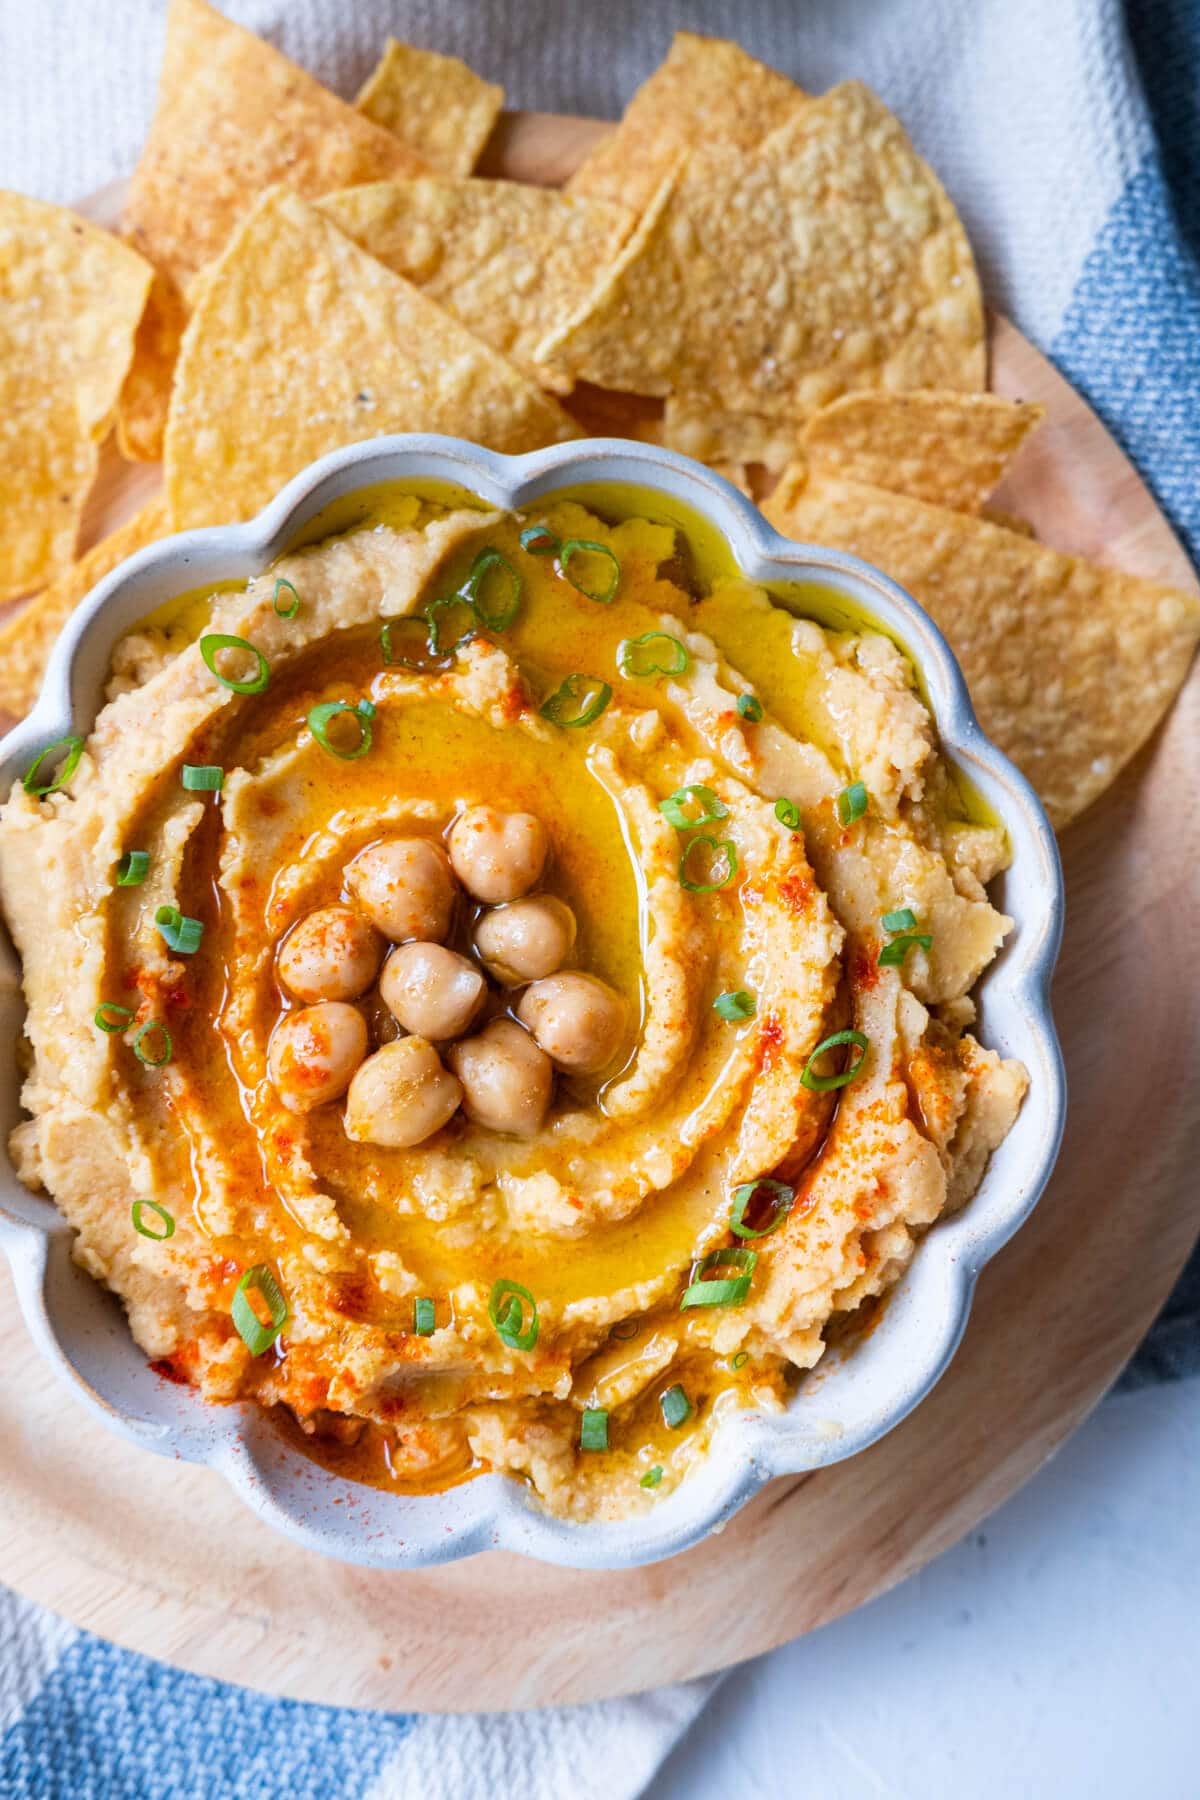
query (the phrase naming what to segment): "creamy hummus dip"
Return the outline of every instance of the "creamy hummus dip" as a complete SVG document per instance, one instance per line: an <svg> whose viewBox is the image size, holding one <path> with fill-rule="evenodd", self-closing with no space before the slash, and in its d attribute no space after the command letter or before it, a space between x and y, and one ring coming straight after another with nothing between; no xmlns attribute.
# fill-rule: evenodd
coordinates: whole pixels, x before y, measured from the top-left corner
<svg viewBox="0 0 1200 1800"><path fill-rule="evenodd" d="M585 1520L651 1507L704 1456L717 1421L735 1407L778 1409L842 1323L898 1280L928 1226L968 1200L1018 1109L1028 1078L974 1040L971 989L1010 928L984 890L1006 859L1005 831L967 806L903 651L878 631L819 624L820 595L797 590L785 605L709 557L677 526L557 496L521 518L388 490L241 589L190 600L118 646L107 701L70 776L55 787L52 758L14 789L0 816L0 892L25 971L30 1065L12 1151L25 1182L52 1195L75 1228L78 1261L119 1295L146 1356L212 1401L257 1400L333 1468L402 1490L441 1488L487 1468L522 1478L554 1514Z"/></svg>

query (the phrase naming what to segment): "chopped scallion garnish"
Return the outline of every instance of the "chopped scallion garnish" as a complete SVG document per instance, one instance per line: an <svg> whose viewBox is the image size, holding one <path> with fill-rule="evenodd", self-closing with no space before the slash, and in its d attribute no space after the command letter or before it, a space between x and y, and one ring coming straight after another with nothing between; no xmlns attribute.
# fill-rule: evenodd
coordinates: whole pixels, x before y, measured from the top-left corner
<svg viewBox="0 0 1200 1800"><path fill-rule="evenodd" d="M836 802L838 817L843 826L847 826L863 816L867 810L868 802L867 790L863 782L856 781L844 789L838 794Z"/></svg>
<svg viewBox="0 0 1200 1800"><path fill-rule="evenodd" d="M692 1278L681 1299L680 1309L742 1304L749 1292L758 1252L741 1248L721 1248L707 1254L692 1271ZM735 1268L741 1272L735 1276L709 1276L709 1270Z"/></svg>
<svg viewBox="0 0 1200 1800"><path fill-rule="evenodd" d="M193 765L184 763L182 767L181 775L182 785L185 790L219 792L223 786L224 774L223 767L216 765Z"/></svg>
<svg viewBox="0 0 1200 1800"><path fill-rule="evenodd" d="M544 523L527 527L521 531L519 541L522 548L529 554L535 556L545 556L555 554L560 550L560 542Z"/></svg>
<svg viewBox="0 0 1200 1800"><path fill-rule="evenodd" d="M692 1406L681 1384L675 1384L661 1396L660 1405L664 1421L669 1428L677 1429L692 1415Z"/></svg>
<svg viewBox="0 0 1200 1800"><path fill-rule="evenodd" d="M574 673L566 678L557 690L544 701L539 710L541 716L563 728L576 728L590 725L602 714L612 698L612 689L609 684L582 673Z"/></svg>
<svg viewBox="0 0 1200 1800"><path fill-rule="evenodd" d="M730 1365L731 1370L736 1371L740 1370L746 1363L749 1359L749 1353L743 1349L733 1356L730 1361Z"/></svg>
<svg viewBox="0 0 1200 1800"><path fill-rule="evenodd" d="M450 657L476 636L478 626L481 621L473 601L464 595L455 593L435 600L426 607L424 615L428 625L428 641L431 652L437 657ZM466 614L466 619L451 641L443 641L459 623L459 614Z"/></svg>
<svg viewBox="0 0 1200 1800"><path fill-rule="evenodd" d="M580 1436L580 1449L587 1451L608 1451L608 1413L606 1409L594 1408L585 1408L582 1414Z"/></svg>
<svg viewBox="0 0 1200 1800"><path fill-rule="evenodd" d="M497 549L486 549L475 559L464 588L465 597L473 604L477 616L486 629L502 631L515 620L523 589L523 577ZM485 602L485 582L489 599Z"/></svg>
<svg viewBox="0 0 1200 1800"><path fill-rule="evenodd" d="M786 798L780 798L775 803L774 811L776 819L789 830L794 831L799 830L801 823L801 816L799 808L794 802Z"/></svg>
<svg viewBox="0 0 1200 1800"><path fill-rule="evenodd" d="M680 639L666 632L650 631L635 639L622 640L619 646L617 659L620 672L630 679L648 679L658 675L677 675L685 672L689 666L690 659L686 647Z"/></svg>
<svg viewBox="0 0 1200 1800"><path fill-rule="evenodd" d="M286 578L277 578L274 584L273 597L273 608L277 616L285 620L290 620L297 615L300 605L300 597L294 585ZM290 595L290 601L285 598ZM281 598L284 602L281 606Z"/></svg>
<svg viewBox="0 0 1200 1800"><path fill-rule="evenodd" d="M738 870L738 857L736 848L731 840L716 840L703 834L692 837L683 852L678 867L678 879L686 891L699 894L713 892L728 886L734 879ZM698 849L712 853L707 859L707 871L714 879L703 881L694 880L688 873L689 866L696 867L695 853Z"/></svg>
<svg viewBox="0 0 1200 1800"><path fill-rule="evenodd" d="M138 886L144 883L149 871L150 863L149 853L141 850L125 851L118 864L116 878L117 884L123 886Z"/></svg>
<svg viewBox="0 0 1200 1800"><path fill-rule="evenodd" d="M659 803L659 810L671 825L680 830L688 830L716 822L728 816L728 808L709 787L701 784L693 784L678 789L666 799ZM690 816L686 808L697 806L701 809L695 817Z"/></svg>
<svg viewBox="0 0 1200 1800"><path fill-rule="evenodd" d="M772 1234L783 1222L790 1211L795 1198L795 1188L785 1183L766 1177L740 1185L734 1190L729 1229L741 1239L756 1239ZM771 1211L767 1223L757 1230L745 1223L745 1215L756 1195L761 1192L768 1194L771 1201Z"/></svg>
<svg viewBox="0 0 1200 1800"><path fill-rule="evenodd" d="M260 1355L274 1344L288 1318L288 1307L277 1279L272 1270L265 1265L256 1265L244 1273L238 1283L231 1306L231 1317L236 1329L252 1355ZM258 1294L266 1307L270 1318L269 1326L260 1319L249 1298L252 1291Z"/></svg>
<svg viewBox="0 0 1200 1800"><path fill-rule="evenodd" d="M138 1059L144 1066L158 1068L170 1062L173 1052L173 1046L171 1036L165 1024L160 1021L151 1019L142 1024L132 1041L131 1048ZM155 1056L144 1045L148 1036L155 1032L161 1033L161 1054Z"/></svg>
<svg viewBox="0 0 1200 1800"><path fill-rule="evenodd" d="M659 1485L663 1477L664 1472L661 1465L654 1465L640 1478L640 1487L647 1489L653 1489Z"/></svg>
<svg viewBox="0 0 1200 1800"><path fill-rule="evenodd" d="M102 1032L110 1035L120 1033L130 1024L134 1016L132 1009L116 1003L105 1001L100 1004L94 1015L94 1024Z"/></svg>
<svg viewBox="0 0 1200 1800"><path fill-rule="evenodd" d="M620 1341L631 1341L639 1335L641 1327L636 1319L627 1319L618 1322L611 1327L609 1334L610 1338Z"/></svg>
<svg viewBox="0 0 1200 1800"><path fill-rule="evenodd" d="M384 667L400 666L420 673L429 673L450 667L452 659L450 655L438 655L433 651L429 622L423 617L403 616L384 623L379 633ZM402 644L411 642L412 654L407 653L392 640L394 635Z"/></svg>
<svg viewBox="0 0 1200 1800"><path fill-rule="evenodd" d="M314 739L326 751L341 760L355 760L366 755L372 747L375 706L370 700L364 699L353 705L344 701L325 702L312 709L307 717L307 723ZM344 715L353 719L357 727L357 739L348 747L340 747L331 739L330 728L333 720Z"/></svg>
<svg viewBox="0 0 1200 1800"><path fill-rule="evenodd" d="M525 1351L533 1349L538 1340L539 1324L537 1303L530 1291L520 1284L504 1279L495 1281L490 1294L488 1306L489 1317L501 1340L510 1348Z"/></svg>
<svg viewBox="0 0 1200 1800"><path fill-rule="evenodd" d="M435 1329L435 1303L431 1297L419 1297L414 1300L414 1331L417 1336L431 1336Z"/></svg>
<svg viewBox="0 0 1200 1800"><path fill-rule="evenodd" d="M863 1033L853 1030L843 1030L824 1039L811 1054L801 1075L801 1083L812 1091L823 1092L841 1088L856 1078L863 1068L870 1042ZM860 1055L852 1065L838 1074L823 1076L813 1073L813 1063L825 1053L844 1044L851 1044L859 1049Z"/></svg>
<svg viewBox="0 0 1200 1800"><path fill-rule="evenodd" d="M713 1009L721 1019L727 1022L743 1021L754 1016L756 1009L755 997L742 989L721 993L713 1003Z"/></svg>
<svg viewBox="0 0 1200 1800"><path fill-rule="evenodd" d="M175 1220L169 1211L158 1203L147 1200L138 1200L133 1202L131 1209L131 1220L134 1230L146 1238L159 1242L166 1241L174 1235L176 1228ZM164 1227L162 1231L150 1230L143 1221L146 1213L154 1214Z"/></svg>
<svg viewBox="0 0 1200 1800"><path fill-rule="evenodd" d="M75 772L84 748L84 740L82 736L70 735L57 740L44 748L37 756L27 770L21 783L25 792L39 798L61 790ZM58 770L49 781L39 783L37 776L44 762L61 750L66 753Z"/></svg>
<svg viewBox="0 0 1200 1800"><path fill-rule="evenodd" d="M881 949L877 960L880 966L901 966L905 960L908 950L915 946L927 951L931 949L933 936L923 933L905 933L896 937Z"/></svg>
<svg viewBox="0 0 1200 1800"><path fill-rule="evenodd" d="M736 710L740 716L750 722L756 723L761 721L763 717L763 707L761 702L754 696L748 693L742 693L736 701Z"/></svg>
<svg viewBox="0 0 1200 1800"><path fill-rule="evenodd" d="M162 905L155 910L154 921L168 947L177 954L192 955L198 949L203 935L204 927L201 921L182 914L178 908L168 905Z"/></svg>
<svg viewBox="0 0 1200 1800"><path fill-rule="evenodd" d="M917 920L913 911L907 907L882 914L881 923L883 928L889 932L900 932L916 930Z"/></svg>
<svg viewBox="0 0 1200 1800"><path fill-rule="evenodd" d="M269 684L270 672L268 660L262 651L245 639L238 636L226 634L206 634L199 639L199 647L202 658L212 674L224 687L240 695L252 695L264 691ZM223 674L217 666L216 659L221 651L239 651L254 658L257 667L254 675L239 679Z"/></svg>
<svg viewBox="0 0 1200 1800"><path fill-rule="evenodd" d="M576 590L592 600L602 604L609 604L615 597L620 581L621 571L619 562L613 551L606 546L590 540L568 540L562 544L558 557L559 572ZM570 571L571 561L583 557L599 559L605 567L605 579L597 578L590 583L576 578Z"/></svg>

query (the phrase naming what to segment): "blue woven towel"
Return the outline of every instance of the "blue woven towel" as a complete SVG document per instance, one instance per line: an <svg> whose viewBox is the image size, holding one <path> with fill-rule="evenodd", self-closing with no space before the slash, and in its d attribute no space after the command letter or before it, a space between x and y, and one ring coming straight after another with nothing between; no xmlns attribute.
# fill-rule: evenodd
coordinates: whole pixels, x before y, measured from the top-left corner
<svg viewBox="0 0 1200 1800"><path fill-rule="evenodd" d="M991 294L1091 400L1138 463L1195 555L1200 537L1200 0L1107 0L808 0L802 9L785 0L605 0L604 6L560 6L556 0L355 0L223 0L224 7L347 94L362 80L386 31L460 55L507 86L512 104L613 117L680 25L730 35L813 90L851 74L872 82L904 118L963 210ZM11 1800L400 1800L472 1800L514 1787L525 1800L622 1800L639 1792L711 1691L712 1682L691 1683L625 1702L542 1714L457 1718L364 1713L285 1702L186 1675L113 1648L0 1590L0 1797ZM129 170L136 158L152 98L166 0L0 0L0 185L68 201ZM1136 1384L1200 1372L1200 1261L1195 1261L1125 1379Z"/></svg>

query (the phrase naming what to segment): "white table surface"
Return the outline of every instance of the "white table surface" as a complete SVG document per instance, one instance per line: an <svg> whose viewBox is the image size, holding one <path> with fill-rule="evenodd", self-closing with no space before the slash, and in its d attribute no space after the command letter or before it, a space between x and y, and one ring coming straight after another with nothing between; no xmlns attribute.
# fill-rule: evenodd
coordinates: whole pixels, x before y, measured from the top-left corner
<svg viewBox="0 0 1200 1800"><path fill-rule="evenodd" d="M1200 1378L1108 1398L1043 1471L976 1532L916 1577L857 1613L733 1672L648 1791L648 1800L873 1800L882 1795L904 1800L1077 1800L1195 1800L1200 1794Z"/></svg>

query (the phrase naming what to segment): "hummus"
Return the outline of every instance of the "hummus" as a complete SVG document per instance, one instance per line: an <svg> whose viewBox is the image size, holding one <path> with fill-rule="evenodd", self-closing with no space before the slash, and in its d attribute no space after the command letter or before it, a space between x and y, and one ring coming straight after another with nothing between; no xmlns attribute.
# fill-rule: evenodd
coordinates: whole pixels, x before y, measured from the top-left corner
<svg viewBox="0 0 1200 1800"><path fill-rule="evenodd" d="M137 1342L162 1373L194 1384L211 1402L256 1399L334 1468L401 1490L440 1488L487 1468L525 1479L556 1515L612 1518L655 1503L705 1454L715 1423L733 1407L779 1408L840 1323L898 1280L930 1224L968 1199L1019 1108L1027 1074L975 1042L970 991L1010 928L984 890L1007 857L1003 828L970 813L902 650L873 629L832 629L820 594L798 588L785 609L671 525L632 515L613 525L565 496L519 518L384 490L366 522L301 548L245 587L182 604L117 647L108 698L69 782L41 797L17 783L0 816L0 891L24 968L31 1061L12 1149L24 1181L52 1195L75 1228L77 1259L122 1298ZM552 970L563 965L593 1010L561 1016L559 975L524 981L505 906L548 896ZM376 880L378 856L417 857L431 913L400 916ZM424 1033L427 970L444 968L448 1010ZM498 883L486 869L488 833L503 841Z"/></svg>

